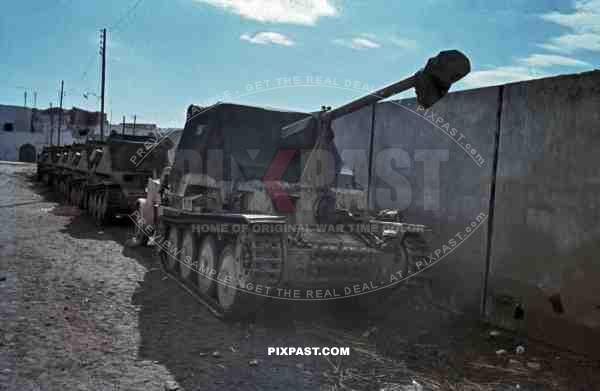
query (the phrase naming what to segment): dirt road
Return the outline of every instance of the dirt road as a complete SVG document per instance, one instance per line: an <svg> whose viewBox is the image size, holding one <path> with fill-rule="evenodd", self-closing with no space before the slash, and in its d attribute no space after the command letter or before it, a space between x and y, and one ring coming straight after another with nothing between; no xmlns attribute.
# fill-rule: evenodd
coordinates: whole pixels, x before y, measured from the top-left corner
<svg viewBox="0 0 600 391"><path fill-rule="evenodd" d="M32 181L35 166L0 164L0 348L0 390L162 390L166 388L192 390L506 390L593 390L600 382L600 367L596 363L531 342L518 341L506 331L495 337L489 337L490 328L435 307L410 285L401 289L386 308L360 315L346 306L326 304L291 305L283 301L271 303L251 324L229 324L216 319L163 274L149 249L128 249L123 246L131 230L126 223L101 229L75 208L61 206L48 190ZM268 356L268 347L351 347L349 356ZM518 342L526 345L526 353L517 356L513 350ZM496 354L497 349L506 349L506 354Z"/></svg>

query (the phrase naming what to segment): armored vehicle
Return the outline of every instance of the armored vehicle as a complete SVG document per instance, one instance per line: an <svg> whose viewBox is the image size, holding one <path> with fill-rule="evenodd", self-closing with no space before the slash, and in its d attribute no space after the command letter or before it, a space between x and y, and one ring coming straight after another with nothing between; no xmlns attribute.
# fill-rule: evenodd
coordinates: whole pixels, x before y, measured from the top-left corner
<svg viewBox="0 0 600 391"><path fill-rule="evenodd" d="M75 186L87 179L87 172L76 170L77 165L86 146L85 144L73 144L61 147L60 148L59 157L58 161L54 164L53 175L53 181L56 185L58 191L65 199L69 204L80 205L74 198L73 199Z"/></svg>
<svg viewBox="0 0 600 391"><path fill-rule="evenodd" d="M367 192L355 185L350 173L344 171L330 123L337 118L400 92L415 87L420 104L428 107L444 96L452 84L471 71L468 59L461 52L449 51L430 59L425 68L408 78L333 110L326 108L316 113L289 112L225 103L206 108L189 106L186 125L176 151L174 162L167 180L160 186L162 196L158 216L159 228L139 227L147 233L152 232L151 242L157 244L163 264L167 271L193 290L221 316L238 318L255 311L265 297L276 297L296 300L327 299L358 290L380 291L390 287L390 276L405 276L411 262L424 256L425 244L422 233L427 227L402 222L398 210L367 212ZM364 231L354 229L358 222L381 228ZM137 219L141 226L147 219Z"/></svg>
<svg viewBox="0 0 600 391"><path fill-rule="evenodd" d="M51 171L51 178L52 186L55 190L64 195L67 189L68 179L70 175L70 161L72 157L71 152L71 144L66 146L58 146L53 148L53 153L51 157L52 162Z"/></svg>
<svg viewBox="0 0 600 391"><path fill-rule="evenodd" d="M128 214L135 210L135 200L145 196L146 180L162 170L167 161L167 153L172 144L170 140L157 140L150 136L129 136L112 134L103 141L92 140L84 144L75 144L64 146L52 146L44 148L38 160L38 178L51 186L64 197L65 201L73 205L82 207L100 223L107 222L113 217L123 214Z"/></svg>
<svg viewBox="0 0 600 391"><path fill-rule="evenodd" d="M85 159L81 158L77 163L76 169L88 173L85 182L74 182L75 198L81 200L83 206L99 223L108 222L111 218L121 215L127 215L135 210L135 203L138 198L145 196L145 188L147 179L157 175L167 163L167 152L172 145L169 140L157 140L150 136L142 136L120 135L112 133L104 142L97 142L89 144L85 150Z"/></svg>
<svg viewBox="0 0 600 391"><path fill-rule="evenodd" d="M47 185L51 185L51 174L53 166L52 157L53 152L54 154L54 147L47 146L43 148L38 157L37 164L37 179Z"/></svg>

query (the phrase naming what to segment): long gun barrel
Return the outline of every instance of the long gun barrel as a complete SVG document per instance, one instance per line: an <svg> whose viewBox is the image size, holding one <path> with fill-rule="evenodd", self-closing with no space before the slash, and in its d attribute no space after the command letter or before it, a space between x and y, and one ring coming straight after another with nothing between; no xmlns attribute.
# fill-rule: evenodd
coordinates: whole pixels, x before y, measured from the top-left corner
<svg viewBox="0 0 600 391"><path fill-rule="evenodd" d="M426 108L431 106L444 96L449 90L452 84L466 76L470 71L470 61L464 54L457 50L441 51L437 56L429 59L425 67L410 77L382 88L370 94L352 101L332 110L319 113L321 122L327 123L345 115L407 90L415 87L418 103ZM313 117L307 117L282 128L282 137L286 138L305 129Z"/></svg>

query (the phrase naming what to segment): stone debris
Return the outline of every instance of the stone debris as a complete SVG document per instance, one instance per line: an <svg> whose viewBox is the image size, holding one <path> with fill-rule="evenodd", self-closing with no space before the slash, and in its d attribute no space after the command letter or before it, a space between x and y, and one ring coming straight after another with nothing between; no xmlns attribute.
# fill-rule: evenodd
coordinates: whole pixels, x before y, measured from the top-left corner
<svg viewBox="0 0 600 391"><path fill-rule="evenodd" d="M132 237L125 242L124 246L127 247L139 247L142 243L136 237Z"/></svg>
<svg viewBox="0 0 600 391"><path fill-rule="evenodd" d="M523 354L525 352L525 348L521 345L520 345L518 346L517 346L515 350L516 352L516 354Z"/></svg>
<svg viewBox="0 0 600 391"><path fill-rule="evenodd" d="M214 351L212 354L212 356L216 358L221 357L221 355L219 351Z"/></svg>
<svg viewBox="0 0 600 391"><path fill-rule="evenodd" d="M422 385L413 379L411 385L402 385L404 386L396 385L391 385L380 389L380 391L423 391L424 389Z"/></svg>
<svg viewBox="0 0 600 391"><path fill-rule="evenodd" d="M423 386L421 384L414 380L412 380L412 384L415 391L421 391L423 390Z"/></svg>
<svg viewBox="0 0 600 391"><path fill-rule="evenodd" d="M495 351L496 355L501 355L506 354L506 350L502 349L497 350L496 353Z"/></svg>
<svg viewBox="0 0 600 391"><path fill-rule="evenodd" d="M362 335L362 337L367 338L371 335L376 333L378 329L376 328L378 327L373 326L366 330Z"/></svg>
<svg viewBox="0 0 600 391"><path fill-rule="evenodd" d="M539 363L535 362L527 362L527 367L534 370L538 370L541 369L541 365Z"/></svg>
<svg viewBox="0 0 600 391"><path fill-rule="evenodd" d="M258 361L257 359L253 359L251 360L247 363L251 366L257 366L259 362Z"/></svg>
<svg viewBox="0 0 600 391"><path fill-rule="evenodd" d="M182 391L176 381L166 381L164 387L164 391Z"/></svg>
<svg viewBox="0 0 600 391"><path fill-rule="evenodd" d="M501 334L500 331L497 330L493 330L489 332L489 335L492 337L496 337L500 335Z"/></svg>

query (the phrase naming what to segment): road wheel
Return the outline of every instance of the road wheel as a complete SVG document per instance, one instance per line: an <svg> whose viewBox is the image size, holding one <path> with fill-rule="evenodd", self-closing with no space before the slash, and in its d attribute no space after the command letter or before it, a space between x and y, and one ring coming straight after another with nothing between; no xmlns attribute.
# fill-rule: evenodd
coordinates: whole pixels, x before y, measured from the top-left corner
<svg viewBox="0 0 600 391"><path fill-rule="evenodd" d="M155 245L159 247L157 247L160 260L161 263L165 269L169 269L168 262L168 258L169 256L166 251L164 247L165 240L161 243L156 243ZM169 236L170 231L170 227L165 225L161 225L160 234L161 237L168 238Z"/></svg>
<svg viewBox="0 0 600 391"><path fill-rule="evenodd" d="M82 190L81 193L81 207L87 214L88 204L88 199L89 195L88 195L87 191Z"/></svg>
<svg viewBox="0 0 600 391"><path fill-rule="evenodd" d="M101 217L101 207L102 193L97 193L95 199L95 205L94 210L95 208L95 214L94 216L97 222L100 223Z"/></svg>
<svg viewBox="0 0 600 391"><path fill-rule="evenodd" d="M209 235L203 239L196 259L198 264L196 272L197 274L197 282L198 288L203 294L211 295L214 291L216 283L213 279L207 278L206 273L209 273L213 270L217 271L217 248L213 236Z"/></svg>
<svg viewBox="0 0 600 391"><path fill-rule="evenodd" d="M82 200L82 190L80 186L79 186L76 191L76 201L75 205L79 208L81 208Z"/></svg>
<svg viewBox="0 0 600 391"><path fill-rule="evenodd" d="M196 271L192 269L192 263L195 257L195 239L191 229L186 229L183 234L183 237L180 255L179 257L180 265L180 274L183 280L188 281L192 275Z"/></svg>
<svg viewBox="0 0 600 391"><path fill-rule="evenodd" d="M101 193L99 193L96 199L96 219L98 223L101 223L102 221L102 204L103 194Z"/></svg>
<svg viewBox="0 0 600 391"><path fill-rule="evenodd" d="M81 188L82 187L78 186L75 191L75 198L74 202L75 206L80 207L81 207L81 192L82 194Z"/></svg>
<svg viewBox="0 0 600 391"><path fill-rule="evenodd" d="M220 280L217 286L217 295L218 301L224 312L224 316L228 319L238 319L246 317L249 313L255 310L257 296L245 291L244 288L248 282L248 274L244 267L243 262L240 256L236 254L235 247L231 245L227 245L222 252L219 263L219 271L218 275Z"/></svg>
<svg viewBox="0 0 600 391"><path fill-rule="evenodd" d="M176 253L180 247L179 246L179 230L174 226L170 228L168 234L168 241L170 245L162 250L165 254L166 268L171 272L175 273L178 270L179 264Z"/></svg>
<svg viewBox="0 0 600 391"><path fill-rule="evenodd" d="M99 223L103 224L107 222L108 220L108 192L104 192L99 196L98 217Z"/></svg>
<svg viewBox="0 0 600 391"><path fill-rule="evenodd" d="M99 219L100 199L101 195L100 193L96 193L94 196L94 201L93 203L94 207L94 211L93 216L96 221L96 223Z"/></svg>
<svg viewBox="0 0 600 391"><path fill-rule="evenodd" d="M97 194L96 192L92 192L90 195L89 200L89 215L95 219L96 217L96 207L97 205L96 200Z"/></svg>
<svg viewBox="0 0 600 391"><path fill-rule="evenodd" d="M87 216L92 216L93 214L93 193L88 191L86 194L85 208Z"/></svg>
<svg viewBox="0 0 600 391"><path fill-rule="evenodd" d="M134 236L139 243L143 246L147 245L149 241L149 237L148 236L143 230L144 226L139 222L139 218L134 221ZM138 208L138 210L139 211L141 216L141 210L140 212Z"/></svg>

